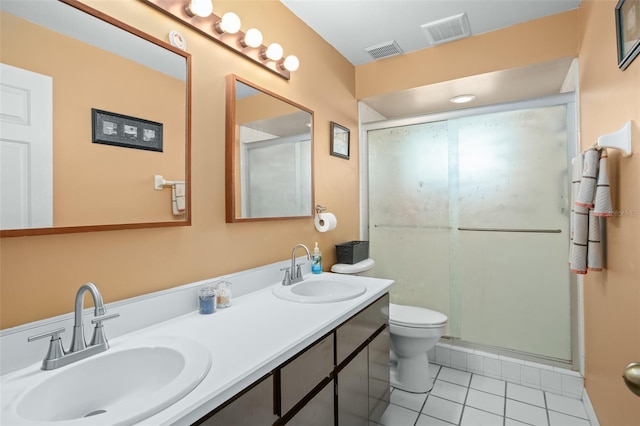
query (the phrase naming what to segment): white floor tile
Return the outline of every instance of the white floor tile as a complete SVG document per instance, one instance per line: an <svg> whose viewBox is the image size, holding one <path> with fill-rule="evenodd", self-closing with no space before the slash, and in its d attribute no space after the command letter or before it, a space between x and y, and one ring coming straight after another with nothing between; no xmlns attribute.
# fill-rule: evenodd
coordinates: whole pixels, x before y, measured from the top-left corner
<svg viewBox="0 0 640 426"><path fill-rule="evenodd" d="M507 398L506 405L506 417L536 426L548 426L547 416L547 412L545 409L513 400Z"/></svg>
<svg viewBox="0 0 640 426"><path fill-rule="evenodd" d="M507 426L529 426L528 424L520 422L516 420L508 418L505 418L505 422L504 425Z"/></svg>
<svg viewBox="0 0 640 426"><path fill-rule="evenodd" d="M465 400L467 393L468 388L466 386L462 386L451 383L441 380L436 380L434 386L431 391L429 395L434 395L451 401L463 404Z"/></svg>
<svg viewBox="0 0 640 426"><path fill-rule="evenodd" d="M390 397L390 403L419 412L421 411L428 394L424 393L419 394L415 393L406 392L402 390L398 389L394 389Z"/></svg>
<svg viewBox="0 0 640 426"><path fill-rule="evenodd" d="M551 426L590 426L590 422L587 420L560 413L549 411L549 418Z"/></svg>
<svg viewBox="0 0 640 426"><path fill-rule="evenodd" d="M439 374L437 378L445 381L463 386L469 386L471 378L471 373L446 367L442 367Z"/></svg>
<svg viewBox="0 0 640 426"><path fill-rule="evenodd" d="M429 363L429 373L430 377L435 379L439 373L441 366Z"/></svg>
<svg viewBox="0 0 640 426"><path fill-rule="evenodd" d="M446 422L442 420L422 414L421 413L416 424L416 426L452 426L452 423Z"/></svg>
<svg viewBox="0 0 640 426"><path fill-rule="evenodd" d="M551 393L546 393L547 409L585 419L589 419L583 403L579 400Z"/></svg>
<svg viewBox="0 0 640 426"><path fill-rule="evenodd" d="M458 424L461 416L463 405L431 395L427 399L426 403L422 411L422 413L451 423ZM400 426L400 423L399 423L394 426Z"/></svg>
<svg viewBox="0 0 640 426"><path fill-rule="evenodd" d="M472 378L470 387L481 391L490 393L494 394L505 397L505 382L501 380L491 378L475 374L474 374Z"/></svg>
<svg viewBox="0 0 640 426"><path fill-rule="evenodd" d="M479 391L474 389L470 389L466 401L466 405L478 409L490 412L498 415L503 416L505 411L505 398L497 395Z"/></svg>
<svg viewBox="0 0 640 426"><path fill-rule="evenodd" d="M406 426L414 425L418 416L418 413L414 411L408 409L394 404L390 404L380 419L379 423L384 426L393 426L408 425Z"/></svg>
<svg viewBox="0 0 640 426"><path fill-rule="evenodd" d="M463 426L502 426L504 421L503 417L483 411L470 407L465 407L460 425Z"/></svg>
<svg viewBox="0 0 640 426"><path fill-rule="evenodd" d="M507 398L512 399L529 404L535 405L546 409L544 395L542 391L519 385L510 383L507 383Z"/></svg>

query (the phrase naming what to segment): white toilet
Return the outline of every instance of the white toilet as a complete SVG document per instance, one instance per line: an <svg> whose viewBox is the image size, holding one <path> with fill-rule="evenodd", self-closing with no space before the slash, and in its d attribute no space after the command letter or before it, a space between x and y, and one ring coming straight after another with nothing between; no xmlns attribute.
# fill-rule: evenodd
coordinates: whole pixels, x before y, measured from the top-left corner
<svg viewBox="0 0 640 426"><path fill-rule="evenodd" d="M448 320L446 315L429 309L390 303L389 308L389 319L391 342L391 361L390 380L393 387L409 392L422 393L430 391L434 385L429 369L428 351L433 348L443 334ZM334 264L331 269L334 273L357 275L363 275L375 266L373 259L366 259L353 265L345 264Z"/></svg>
<svg viewBox="0 0 640 426"><path fill-rule="evenodd" d="M434 347L444 332L447 322L447 316L441 313L424 308L389 303L389 318L391 341L391 386L408 392L421 393L430 391L434 385L429 369L429 361L427 352Z"/></svg>

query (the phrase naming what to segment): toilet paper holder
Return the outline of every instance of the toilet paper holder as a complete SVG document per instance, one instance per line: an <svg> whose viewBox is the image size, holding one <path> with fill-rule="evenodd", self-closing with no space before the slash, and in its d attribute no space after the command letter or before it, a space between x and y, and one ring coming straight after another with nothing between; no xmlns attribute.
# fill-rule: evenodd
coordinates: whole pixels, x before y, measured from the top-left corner
<svg viewBox="0 0 640 426"><path fill-rule="evenodd" d="M324 222L322 218L321 213L327 210L327 208L319 204L317 204L316 207L316 215L318 216L320 224L324 226Z"/></svg>

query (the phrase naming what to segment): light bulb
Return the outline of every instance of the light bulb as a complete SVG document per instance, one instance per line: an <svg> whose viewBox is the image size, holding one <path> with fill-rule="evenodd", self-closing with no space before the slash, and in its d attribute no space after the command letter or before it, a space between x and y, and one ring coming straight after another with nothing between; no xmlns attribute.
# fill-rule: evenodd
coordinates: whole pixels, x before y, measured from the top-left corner
<svg viewBox="0 0 640 426"><path fill-rule="evenodd" d="M240 30L241 24L240 18L235 13L231 12L226 12L219 21L214 24L215 29L221 34L225 33L234 34Z"/></svg>
<svg viewBox="0 0 640 426"><path fill-rule="evenodd" d="M188 4L187 4L185 8L185 12L190 16L208 17L212 13L213 9L213 5L211 0L190 0Z"/></svg>
<svg viewBox="0 0 640 426"><path fill-rule="evenodd" d="M244 38L240 41L243 47L249 47L256 48L262 45L263 37L259 30L255 28L251 28L246 31Z"/></svg>
<svg viewBox="0 0 640 426"><path fill-rule="evenodd" d="M284 69L288 70L288 71L292 72L296 71L299 67L299 61L297 57L293 55L290 55L285 58L283 63Z"/></svg>
<svg viewBox="0 0 640 426"><path fill-rule="evenodd" d="M277 43L273 43L268 46L268 47L265 53L266 57L274 61L277 61L281 59L283 55L283 50L282 46Z"/></svg>

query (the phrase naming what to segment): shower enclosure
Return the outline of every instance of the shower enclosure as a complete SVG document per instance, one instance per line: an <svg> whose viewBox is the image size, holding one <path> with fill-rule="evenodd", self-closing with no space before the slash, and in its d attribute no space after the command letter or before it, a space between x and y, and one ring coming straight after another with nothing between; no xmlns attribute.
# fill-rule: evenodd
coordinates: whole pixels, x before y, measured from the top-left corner
<svg viewBox="0 0 640 426"><path fill-rule="evenodd" d="M397 280L391 294L391 302L429 308L446 314L449 319L447 337L482 347L497 348L565 363L572 363L573 338L572 309L575 283L568 270L569 218L569 159L575 150L576 137L573 96L560 96L542 100L367 124L363 150L368 159L367 194L363 208L367 208L370 251L376 262L375 276Z"/></svg>

